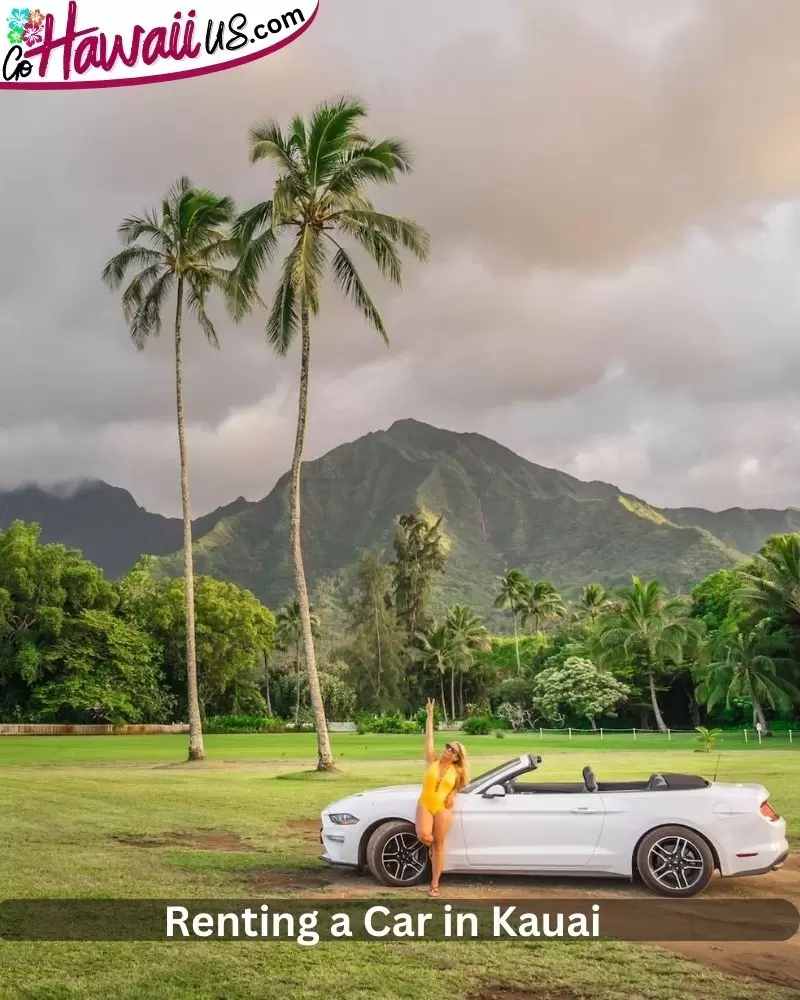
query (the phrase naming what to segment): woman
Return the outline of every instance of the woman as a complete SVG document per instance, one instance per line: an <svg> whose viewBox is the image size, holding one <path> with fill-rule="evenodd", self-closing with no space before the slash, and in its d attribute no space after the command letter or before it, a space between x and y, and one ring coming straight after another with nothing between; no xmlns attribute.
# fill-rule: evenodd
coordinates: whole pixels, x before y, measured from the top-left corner
<svg viewBox="0 0 800 1000"><path fill-rule="evenodd" d="M434 699L429 699L426 706L427 716L425 735L425 750L428 767L425 773L422 791L418 802L416 818L416 831L418 839L429 848L432 862L432 877L429 895L433 897L439 896L439 884L444 865L446 838L450 828L455 797L469 782L468 758L465 749L460 742L447 743L440 758L436 754L434 746Z"/></svg>

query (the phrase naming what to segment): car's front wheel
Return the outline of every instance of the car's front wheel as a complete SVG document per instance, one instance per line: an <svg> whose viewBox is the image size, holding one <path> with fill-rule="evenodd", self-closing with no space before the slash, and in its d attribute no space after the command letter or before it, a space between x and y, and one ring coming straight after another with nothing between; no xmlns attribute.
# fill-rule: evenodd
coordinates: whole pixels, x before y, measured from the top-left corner
<svg viewBox="0 0 800 1000"><path fill-rule="evenodd" d="M636 867L644 883L653 891L661 895L676 898L687 898L702 892L710 882L715 867L713 855L706 841L696 832L680 826L665 826L652 831L642 839L636 853Z"/></svg>
<svg viewBox="0 0 800 1000"><path fill-rule="evenodd" d="M367 864L374 877L383 885L392 886L415 886L429 878L430 868L429 850L418 839L413 825L405 821L396 820L385 823L373 832L368 842L366 853Z"/></svg>

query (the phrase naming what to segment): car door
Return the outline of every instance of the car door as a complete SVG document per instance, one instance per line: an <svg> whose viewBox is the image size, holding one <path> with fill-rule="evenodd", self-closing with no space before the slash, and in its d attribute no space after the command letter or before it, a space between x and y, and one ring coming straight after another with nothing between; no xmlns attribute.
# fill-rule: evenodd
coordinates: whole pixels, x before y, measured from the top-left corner
<svg viewBox="0 0 800 1000"><path fill-rule="evenodd" d="M465 797L458 814L461 824L466 856L469 866L494 870L511 869L519 870L572 869L587 866L594 854L603 828L605 809L601 796L596 793L527 791L496 797L487 797L482 794L471 794Z"/></svg>

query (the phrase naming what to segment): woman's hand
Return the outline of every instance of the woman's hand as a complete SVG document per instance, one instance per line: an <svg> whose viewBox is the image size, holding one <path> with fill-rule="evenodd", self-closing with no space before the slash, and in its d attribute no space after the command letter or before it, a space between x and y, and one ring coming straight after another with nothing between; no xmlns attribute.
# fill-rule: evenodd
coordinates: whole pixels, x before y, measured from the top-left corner
<svg viewBox="0 0 800 1000"><path fill-rule="evenodd" d="M445 802L445 808L449 810L453 808L455 800L455 793L450 793L447 798Z"/></svg>
<svg viewBox="0 0 800 1000"><path fill-rule="evenodd" d="M426 711L428 719L433 719L434 715L435 705L435 699L429 698L426 704Z"/></svg>

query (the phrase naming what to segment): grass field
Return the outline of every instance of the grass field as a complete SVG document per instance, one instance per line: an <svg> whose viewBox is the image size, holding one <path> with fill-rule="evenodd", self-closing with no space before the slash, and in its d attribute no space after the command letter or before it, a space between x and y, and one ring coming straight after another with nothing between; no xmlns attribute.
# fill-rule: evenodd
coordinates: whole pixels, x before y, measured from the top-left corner
<svg viewBox="0 0 800 1000"><path fill-rule="evenodd" d="M332 799L366 787L420 780L419 737L341 735L333 739L341 774L320 777L307 769L314 756L313 735L208 737L209 762L184 765L185 737L0 737L0 898L250 898L349 892L341 881L324 886L329 874L318 860L317 816ZM764 985L733 977L654 948L605 942L325 944L309 949L282 943L0 943L0 999L5 1000L249 1000L297 997L412 998L502 997L511 1000L749 1000L766 995ZM544 775L553 780L575 779L589 762L600 778L645 776L656 770L691 770L710 775L718 767L721 781L762 781L770 788L773 803L787 818L794 846L800 848L800 758L792 750L752 747L707 755L638 743L623 752L589 738L590 744L542 746ZM476 773L523 750L540 749L535 738L468 739ZM778 1000L796 996L796 991L771 985L767 995Z"/></svg>

